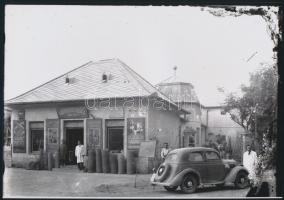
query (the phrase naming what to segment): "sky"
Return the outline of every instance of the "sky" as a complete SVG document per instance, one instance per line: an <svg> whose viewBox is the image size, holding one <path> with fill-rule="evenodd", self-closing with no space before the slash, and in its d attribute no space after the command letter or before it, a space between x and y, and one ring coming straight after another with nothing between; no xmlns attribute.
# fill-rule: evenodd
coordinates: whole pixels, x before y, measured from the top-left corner
<svg viewBox="0 0 284 200"><path fill-rule="evenodd" d="M245 15L238 17L229 16L223 17L217 17L199 7L179 6L82 6L20 5L8 5L5 9L5 75L4 96L5 100L15 97L56 77L90 61L96 61L113 58L118 58L125 63L151 83L155 85L174 74L173 66L177 66L177 75L181 81L192 83L201 103L206 106L216 106L223 102L224 96L216 89L221 86L228 92L238 92L241 84L248 84L249 74L259 68L261 63L272 63L273 49L274 45L268 34L265 21L259 16L249 16ZM252 55L254 56L247 62Z"/></svg>

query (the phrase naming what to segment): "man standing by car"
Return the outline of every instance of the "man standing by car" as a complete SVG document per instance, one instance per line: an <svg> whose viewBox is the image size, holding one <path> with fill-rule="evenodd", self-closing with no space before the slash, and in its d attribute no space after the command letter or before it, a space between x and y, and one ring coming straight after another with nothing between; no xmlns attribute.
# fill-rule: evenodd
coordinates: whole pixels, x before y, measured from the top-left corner
<svg viewBox="0 0 284 200"><path fill-rule="evenodd" d="M170 151L170 149L168 147L168 143L164 143L164 146L161 151L161 157L163 160L163 162Z"/></svg>
<svg viewBox="0 0 284 200"><path fill-rule="evenodd" d="M247 150L243 155L243 166L247 169L249 173L248 178L249 178L251 183L255 183L254 182L256 179L256 172L257 160L257 156L256 152L251 149L251 145L247 145Z"/></svg>

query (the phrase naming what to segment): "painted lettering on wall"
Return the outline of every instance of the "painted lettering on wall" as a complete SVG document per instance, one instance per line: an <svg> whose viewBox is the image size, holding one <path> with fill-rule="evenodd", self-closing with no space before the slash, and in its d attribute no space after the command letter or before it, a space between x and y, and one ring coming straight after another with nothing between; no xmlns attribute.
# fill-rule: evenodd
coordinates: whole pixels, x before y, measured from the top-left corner
<svg viewBox="0 0 284 200"><path fill-rule="evenodd" d="M72 118L87 118L88 116L88 110L84 107L60 107L62 108L57 108L57 111L59 118L65 119Z"/></svg>

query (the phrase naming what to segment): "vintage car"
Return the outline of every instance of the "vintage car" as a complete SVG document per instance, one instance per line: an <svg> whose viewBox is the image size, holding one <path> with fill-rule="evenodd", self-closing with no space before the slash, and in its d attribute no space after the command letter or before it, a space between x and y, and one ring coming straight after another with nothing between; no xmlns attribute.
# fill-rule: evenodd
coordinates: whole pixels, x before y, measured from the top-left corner
<svg viewBox="0 0 284 200"><path fill-rule="evenodd" d="M214 149L210 148L200 147L190 147L186 148L181 148L173 150L168 154L165 160L159 167L157 170L153 169L154 172L151 178L151 185L162 185L168 191L174 191L180 186L181 190L185 193L194 193L198 187L202 187L208 185L224 186L225 185L234 185L237 189L246 188L249 184L248 176L248 172L245 167L239 164L234 160L225 160L220 158L219 152Z"/></svg>

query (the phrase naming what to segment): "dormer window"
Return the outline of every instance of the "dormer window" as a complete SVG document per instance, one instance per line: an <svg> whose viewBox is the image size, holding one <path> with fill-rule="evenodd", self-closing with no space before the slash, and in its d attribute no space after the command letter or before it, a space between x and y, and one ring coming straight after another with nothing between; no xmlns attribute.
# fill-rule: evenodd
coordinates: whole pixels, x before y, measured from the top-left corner
<svg viewBox="0 0 284 200"><path fill-rule="evenodd" d="M107 82L108 77L107 76L105 73L102 75L102 80L103 82Z"/></svg>
<svg viewBox="0 0 284 200"><path fill-rule="evenodd" d="M69 84L70 80L68 76L66 76L65 80L65 84Z"/></svg>

